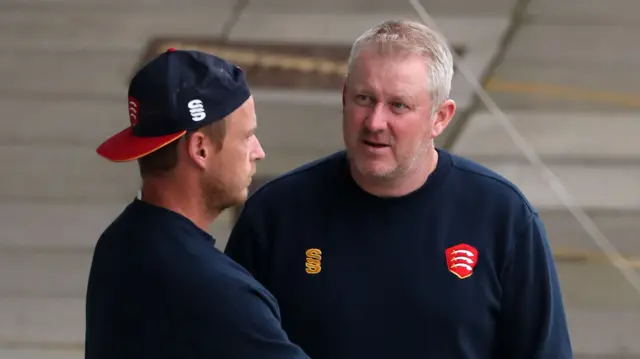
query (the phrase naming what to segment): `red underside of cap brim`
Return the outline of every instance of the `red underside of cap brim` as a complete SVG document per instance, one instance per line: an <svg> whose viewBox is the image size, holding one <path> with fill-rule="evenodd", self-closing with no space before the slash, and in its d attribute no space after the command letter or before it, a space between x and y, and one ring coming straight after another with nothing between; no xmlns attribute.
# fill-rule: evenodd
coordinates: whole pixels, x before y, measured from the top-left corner
<svg viewBox="0 0 640 359"><path fill-rule="evenodd" d="M96 150L99 155L111 161L118 162L123 162L135 160L153 152L165 146L183 136L187 131L183 131L168 135L156 137L142 137L134 136L131 128L127 128L111 137L101 144Z"/></svg>

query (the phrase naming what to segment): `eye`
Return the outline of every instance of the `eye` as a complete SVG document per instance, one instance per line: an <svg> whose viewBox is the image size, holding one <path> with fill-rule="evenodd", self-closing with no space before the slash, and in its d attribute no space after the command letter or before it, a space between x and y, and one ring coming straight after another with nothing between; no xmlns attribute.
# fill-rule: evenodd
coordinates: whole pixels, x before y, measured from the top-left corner
<svg viewBox="0 0 640 359"><path fill-rule="evenodd" d="M252 140L256 135L256 134L255 130L252 130L245 134L245 140L248 141Z"/></svg>
<svg viewBox="0 0 640 359"><path fill-rule="evenodd" d="M402 103L398 102L393 102L392 104L391 102L391 107L394 112L399 113L409 110L409 107Z"/></svg>
<svg viewBox="0 0 640 359"><path fill-rule="evenodd" d="M367 106L373 103L374 102L372 98L369 96L361 94L359 94L355 96L355 100L356 104L364 106Z"/></svg>

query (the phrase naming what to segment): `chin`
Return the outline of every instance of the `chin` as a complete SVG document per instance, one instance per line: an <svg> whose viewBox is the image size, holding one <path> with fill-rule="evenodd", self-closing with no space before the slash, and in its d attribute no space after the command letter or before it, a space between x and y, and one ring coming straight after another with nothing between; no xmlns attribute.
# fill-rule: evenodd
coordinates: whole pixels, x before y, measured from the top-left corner
<svg viewBox="0 0 640 359"><path fill-rule="evenodd" d="M248 197L248 188L245 188L245 189L239 192L235 198L236 205L242 205L247 201Z"/></svg>
<svg viewBox="0 0 640 359"><path fill-rule="evenodd" d="M249 196L248 193L248 189L245 189L239 196L239 201L243 203L246 202Z"/></svg>
<svg viewBox="0 0 640 359"><path fill-rule="evenodd" d="M385 178L390 176L396 172L397 166L393 164L388 163L384 161L368 159L363 160L356 160L355 162L357 170L364 176L369 177L381 178Z"/></svg>

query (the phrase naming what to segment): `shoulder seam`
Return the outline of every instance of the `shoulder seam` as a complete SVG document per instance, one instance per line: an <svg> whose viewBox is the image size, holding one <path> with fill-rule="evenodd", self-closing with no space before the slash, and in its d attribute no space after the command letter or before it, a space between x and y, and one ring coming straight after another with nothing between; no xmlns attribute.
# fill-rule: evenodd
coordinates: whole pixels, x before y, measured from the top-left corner
<svg viewBox="0 0 640 359"><path fill-rule="evenodd" d="M519 197L530 211L530 215L534 215L538 213L537 211L531 204L521 191L516 188L514 184L509 183L502 179L475 171L473 170L460 167L455 161L452 161L454 167L460 171L468 173L487 178L499 183L504 186L508 187L511 191Z"/></svg>

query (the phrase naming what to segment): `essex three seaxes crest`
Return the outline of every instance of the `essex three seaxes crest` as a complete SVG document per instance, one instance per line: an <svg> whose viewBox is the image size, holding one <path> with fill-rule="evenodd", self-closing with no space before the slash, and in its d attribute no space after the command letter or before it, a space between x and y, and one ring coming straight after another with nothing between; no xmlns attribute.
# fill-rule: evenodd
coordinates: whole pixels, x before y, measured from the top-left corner
<svg viewBox="0 0 640 359"><path fill-rule="evenodd" d="M448 270L461 279L469 278L472 275L478 259L478 251L473 247L466 244L458 244L458 245L450 247L445 251Z"/></svg>

